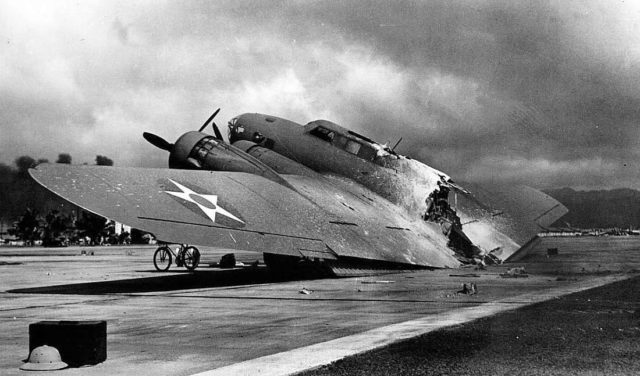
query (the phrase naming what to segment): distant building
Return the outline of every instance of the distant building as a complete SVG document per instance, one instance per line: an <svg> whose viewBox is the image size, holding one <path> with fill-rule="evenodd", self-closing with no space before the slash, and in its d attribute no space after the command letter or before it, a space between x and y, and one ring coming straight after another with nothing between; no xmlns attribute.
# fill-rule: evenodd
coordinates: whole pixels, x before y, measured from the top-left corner
<svg viewBox="0 0 640 376"><path fill-rule="evenodd" d="M116 235L120 235L125 232L129 233L130 235L131 231L131 226L126 225L122 223L116 221L112 221L114 222L115 233Z"/></svg>
<svg viewBox="0 0 640 376"><path fill-rule="evenodd" d="M580 231L560 231L550 230L548 231L542 232L537 235L540 237L570 237L581 236L584 234Z"/></svg>

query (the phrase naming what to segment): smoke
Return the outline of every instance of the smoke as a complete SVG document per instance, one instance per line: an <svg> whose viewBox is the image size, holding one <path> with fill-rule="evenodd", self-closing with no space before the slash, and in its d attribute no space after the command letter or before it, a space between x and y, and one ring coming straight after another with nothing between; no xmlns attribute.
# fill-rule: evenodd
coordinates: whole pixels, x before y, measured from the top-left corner
<svg viewBox="0 0 640 376"><path fill-rule="evenodd" d="M9 163L22 154L53 159L60 151L72 154L74 162L91 162L97 154L112 156L118 166L165 167L167 155L145 143L140 136L143 131L155 132L170 140L199 127L215 108L220 107L219 124L242 112L265 112L303 123L323 117L393 145L402 136L398 151L418 158L460 180L526 183L541 188L567 185L582 188L639 187L640 120L640 7L624 2L570 1L522 2L499 1L369 2L81 2L5 2L0 2L0 30L3 58L0 62L0 162Z"/></svg>

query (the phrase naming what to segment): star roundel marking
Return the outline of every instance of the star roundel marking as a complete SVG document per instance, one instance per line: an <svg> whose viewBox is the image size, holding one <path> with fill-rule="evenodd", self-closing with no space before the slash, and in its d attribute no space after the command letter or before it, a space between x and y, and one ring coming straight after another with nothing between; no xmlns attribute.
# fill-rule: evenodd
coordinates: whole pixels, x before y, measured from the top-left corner
<svg viewBox="0 0 640 376"><path fill-rule="evenodd" d="M167 179L172 183L180 190L180 192L170 191L163 191L166 193L197 205L212 222L216 223L216 214L220 214L243 224L246 223L217 204L218 197L217 195L203 194L198 193L173 180Z"/></svg>

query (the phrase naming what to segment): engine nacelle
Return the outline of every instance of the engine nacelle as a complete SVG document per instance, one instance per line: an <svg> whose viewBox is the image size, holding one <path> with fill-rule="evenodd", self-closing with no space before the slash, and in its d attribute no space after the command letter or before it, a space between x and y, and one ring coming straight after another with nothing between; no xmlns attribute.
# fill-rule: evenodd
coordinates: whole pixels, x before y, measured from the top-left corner
<svg viewBox="0 0 640 376"><path fill-rule="evenodd" d="M245 152L259 160L263 163L268 166L279 174L286 174L299 175L313 177L318 175L316 172L305 166L299 163L281 155L268 148L259 145L253 142L245 140L240 140L233 143L233 146Z"/></svg>
<svg viewBox="0 0 640 376"><path fill-rule="evenodd" d="M286 183L277 173L266 164L240 149L219 140L213 137L200 132L188 132L178 139L172 149L169 160L169 164L171 168L191 169L200 169L214 171L244 172L263 176L276 182L287 185Z"/></svg>

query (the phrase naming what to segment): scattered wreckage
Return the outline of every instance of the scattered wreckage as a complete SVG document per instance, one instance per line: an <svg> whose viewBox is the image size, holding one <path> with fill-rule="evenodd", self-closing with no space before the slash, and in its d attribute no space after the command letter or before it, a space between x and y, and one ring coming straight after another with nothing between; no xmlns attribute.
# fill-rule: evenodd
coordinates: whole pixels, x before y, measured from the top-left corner
<svg viewBox="0 0 640 376"><path fill-rule="evenodd" d="M513 267L515 268L510 268L505 272L500 274L500 277L505 278L528 278L529 276L527 272L525 271L525 267Z"/></svg>

